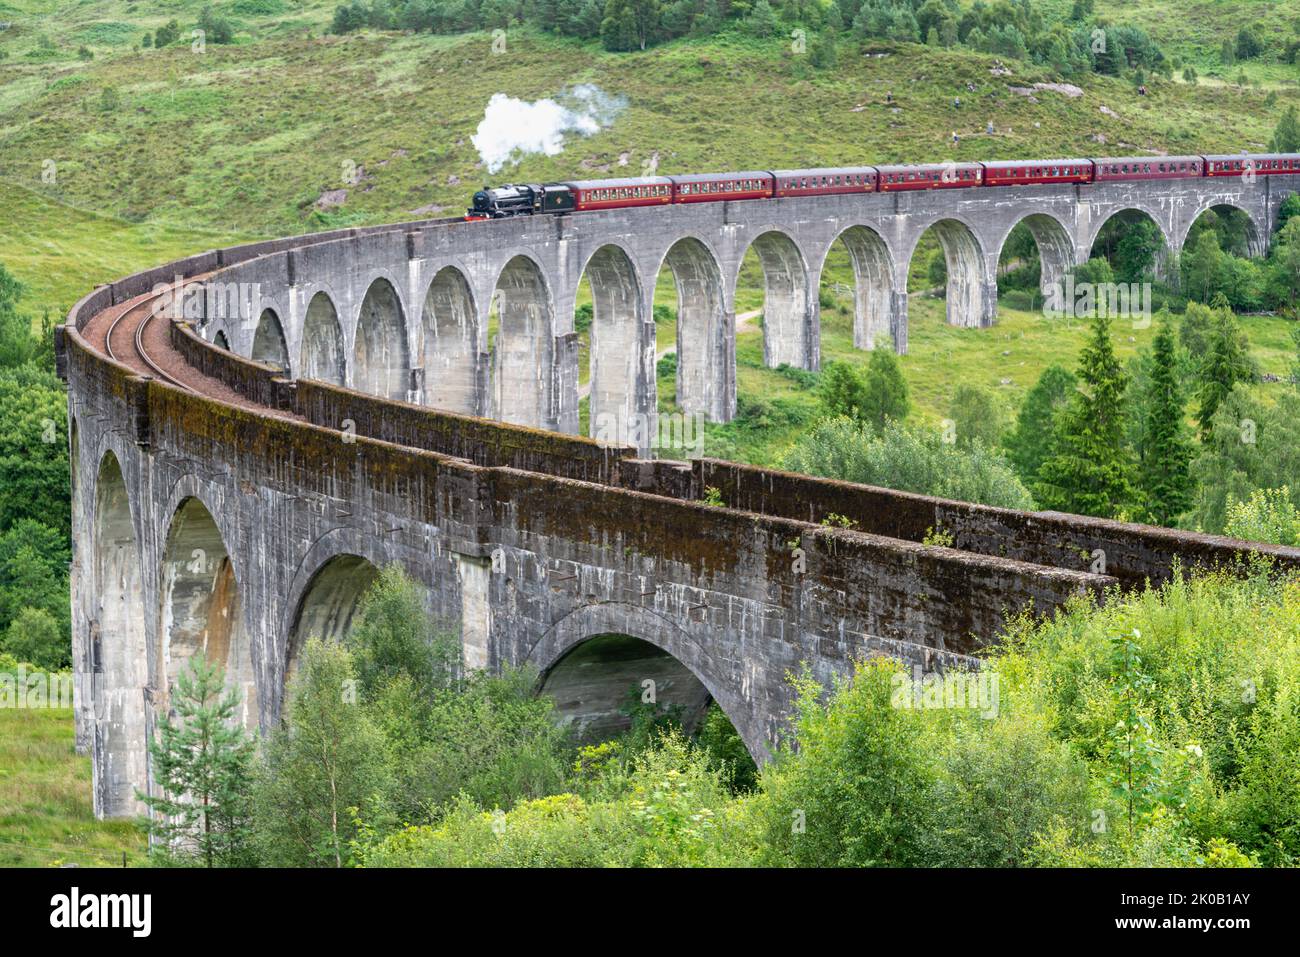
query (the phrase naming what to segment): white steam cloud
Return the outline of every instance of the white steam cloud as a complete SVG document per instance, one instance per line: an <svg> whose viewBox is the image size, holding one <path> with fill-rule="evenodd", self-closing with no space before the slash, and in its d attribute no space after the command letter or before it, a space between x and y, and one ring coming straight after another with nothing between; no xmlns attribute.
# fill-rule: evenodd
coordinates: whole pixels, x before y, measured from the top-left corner
<svg viewBox="0 0 1300 957"><path fill-rule="evenodd" d="M484 116L471 140L488 171L494 174L509 163L515 163L528 154L558 155L563 149L565 135L569 133L590 136L608 126L627 105L625 98L608 94L592 84L580 84L552 98L529 102L499 93L493 94L486 108Z"/></svg>

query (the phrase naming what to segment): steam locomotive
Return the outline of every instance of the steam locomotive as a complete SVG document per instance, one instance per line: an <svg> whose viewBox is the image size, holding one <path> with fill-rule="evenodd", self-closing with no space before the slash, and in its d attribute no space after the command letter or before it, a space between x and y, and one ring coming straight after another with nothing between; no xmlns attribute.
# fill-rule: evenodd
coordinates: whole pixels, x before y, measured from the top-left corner
<svg viewBox="0 0 1300 957"><path fill-rule="evenodd" d="M486 187L474 194L465 219L478 220L602 209L717 201L763 199L813 195L1051 184L1071 184L1133 180L1171 179L1208 176L1300 175L1300 154L1237 154L952 163L718 173Z"/></svg>

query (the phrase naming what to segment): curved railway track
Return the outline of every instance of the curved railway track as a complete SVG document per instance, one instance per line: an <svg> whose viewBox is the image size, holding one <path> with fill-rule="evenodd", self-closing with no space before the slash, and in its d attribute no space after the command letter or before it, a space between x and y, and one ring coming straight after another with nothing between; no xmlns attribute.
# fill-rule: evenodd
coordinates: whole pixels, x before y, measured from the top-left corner
<svg viewBox="0 0 1300 957"><path fill-rule="evenodd" d="M154 296L149 296L125 309L112 321L105 334L105 348L110 359L135 367L142 362L153 376L181 388L188 388L183 382L166 372L150 355L144 343L144 333L154 315ZM123 337L127 338L129 353L122 351Z"/></svg>

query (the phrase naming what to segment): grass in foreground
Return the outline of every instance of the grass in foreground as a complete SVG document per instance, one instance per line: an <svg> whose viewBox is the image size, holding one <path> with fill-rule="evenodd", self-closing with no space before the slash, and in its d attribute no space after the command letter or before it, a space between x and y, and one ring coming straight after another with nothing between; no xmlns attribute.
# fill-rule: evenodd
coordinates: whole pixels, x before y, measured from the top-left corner
<svg viewBox="0 0 1300 957"><path fill-rule="evenodd" d="M140 866L145 860L145 841L132 821L96 821L91 804L92 782L90 758L75 754L72 709L4 709L0 711L0 867L53 867L68 864L103 867Z"/></svg>

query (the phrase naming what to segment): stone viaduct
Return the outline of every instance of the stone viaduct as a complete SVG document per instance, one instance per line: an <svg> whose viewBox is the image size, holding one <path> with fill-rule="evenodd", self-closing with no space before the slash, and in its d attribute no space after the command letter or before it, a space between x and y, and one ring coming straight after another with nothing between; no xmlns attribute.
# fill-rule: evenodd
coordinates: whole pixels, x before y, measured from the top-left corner
<svg viewBox="0 0 1300 957"><path fill-rule="evenodd" d="M948 260L948 321L978 327L994 321L998 254L1012 227L1026 221L1040 248L1045 286L1086 257L1103 222L1126 208L1148 213L1176 252L1198 214L1224 204L1246 211L1261 251L1289 186L1263 175L1250 184L1237 179L951 191L723 203L481 222L433 221L324 233L204 253L97 288L76 305L55 336L60 371L68 383L73 487L73 648L78 681L77 745L92 752L98 815L137 813L135 790L152 788L146 747L179 669L196 652L220 663L244 692L244 723L265 730L280 720L286 680L307 637L341 638L379 567L396 561L428 587L429 611L459 632L467 668L531 663L564 717L591 734L612 728L628 688L653 679L660 699L694 713L715 699L757 758L771 750L792 704L787 675L805 665L827 682L864 655L892 654L933 669L967 662L1020 609L1047 612L1074 596L1166 578L1173 564L1232 564L1248 549L1244 542L1067 515L1006 511L709 460L654 457L642 434L618 443L578 437L580 339L572 317L581 279L591 281L590 418L625 422L656 412L653 288L665 264L677 285L678 404L720 422L735 414L734 300L741 261L752 246L764 267L766 361L817 368L819 275L833 242L844 241L857 276L855 342L907 348L907 267L922 233L934 228ZM117 320L138 321L133 351L113 348ZM1300 567L1300 550L1258 546L1285 565ZM952 547L923 544L931 530L951 534ZM824 524L833 513L855 524Z"/></svg>

